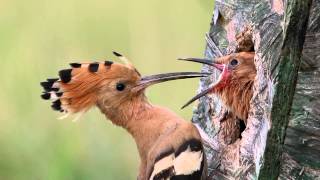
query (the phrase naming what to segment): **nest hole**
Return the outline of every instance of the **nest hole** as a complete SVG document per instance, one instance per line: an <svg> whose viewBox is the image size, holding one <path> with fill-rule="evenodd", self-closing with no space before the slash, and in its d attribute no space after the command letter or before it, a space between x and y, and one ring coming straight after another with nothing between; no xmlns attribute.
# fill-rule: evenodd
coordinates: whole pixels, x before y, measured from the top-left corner
<svg viewBox="0 0 320 180"><path fill-rule="evenodd" d="M250 26L246 26L243 31L240 33L236 35L236 44L237 42L236 52L255 52L253 39L252 36L252 28Z"/></svg>
<svg viewBox="0 0 320 180"><path fill-rule="evenodd" d="M243 135L241 135L244 130L246 129L246 125L244 121L243 120L239 120L239 128L240 132L239 137L241 140L242 136Z"/></svg>
<svg viewBox="0 0 320 180"><path fill-rule="evenodd" d="M236 42L233 44L236 45L235 52L255 52L253 38L252 32L252 28L250 26L246 26L243 31L236 35ZM246 129L246 125L245 120L240 119L236 117L234 117L233 121L236 121L235 125L231 126L232 125L228 125L229 128L235 128L232 130L227 130L227 132L230 132L235 134L231 134L225 135L225 139L227 143L228 144L232 144L236 142L238 138L239 139L242 139L242 134L245 130Z"/></svg>

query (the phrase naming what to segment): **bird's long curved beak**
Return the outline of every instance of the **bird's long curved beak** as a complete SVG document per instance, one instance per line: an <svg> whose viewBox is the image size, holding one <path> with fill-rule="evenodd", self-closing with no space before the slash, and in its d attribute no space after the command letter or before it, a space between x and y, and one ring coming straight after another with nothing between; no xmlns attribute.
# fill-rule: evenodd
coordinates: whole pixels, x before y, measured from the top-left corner
<svg viewBox="0 0 320 180"><path fill-rule="evenodd" d="M185 108L186 107L198 99L204 96L210 92L211 90L211 88L209 88L201 92L188 101L186 104L181 107L181 109Z"/></svg>
<svg viewBox="0 0 320 180"><path fill-rule="evenodd" d="M213 92L216 90L225 86L227 81L228 80L231 73L227 65L218 63L213 61L209 59L193 58L179 58L178 60L188 61L195 62L212 66L218 69L221 73L219 77L217 82L211 85L210 86L209 88L204 90L195 96L191 99L184 105L183 104L182 109L186 107L192 103L193 102L211 92Z"/></svg>
<svg viewBox="0 0 320 180"><path fill-rule="evenodd" d="M205 77L210 75L210 73L191 72L175 72L173 73L167 73L152 75L142 77L139 83L134 89L137 90L141 90L146 88L154 84L162 83L163 82L181 79L196 78L201 77Z"/></svg>
<svg viewBox="0 0 320 180"><path fill-rule="evenodd" d="M178 58L178 60L187 61L195 62L203 64L206 64L214 67L221 71L223 70L224 66L224 65L219 63L213 62L213 61L209 59L193 58Z"/></svg>

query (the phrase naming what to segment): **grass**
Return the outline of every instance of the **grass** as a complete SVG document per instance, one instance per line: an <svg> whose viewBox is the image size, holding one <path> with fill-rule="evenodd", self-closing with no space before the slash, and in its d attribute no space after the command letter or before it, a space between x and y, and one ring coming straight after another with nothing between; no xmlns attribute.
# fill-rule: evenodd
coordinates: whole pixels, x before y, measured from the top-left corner
<svg viewBox="0 0 320 180"><path fill-rule="evenodd" d="M161 0L154 1L142 0L138 1L98 0L87 1L79 0L62 1L38 0L23 1L19 0L1 0L0 13L0 151L0 179L9 180L32 179L47 180L66 179L70 180L75 179L135 179L139 163L137 151L133 140L125 130L114 126L108 121L95 108L83 116L79 122L75 123L68 120L60 121L55 119L60 115L50 110L49 103L40 100L41 89L38 83L48 77L55 77L58 70L66 67L71 62L85 60L93 61L98 60L113 59L111 51L116 50L128 56L142 74L151 74L163 72L182 71L200 71L200 66L196 64L175 61L176 57L187 56L203 56L204 44L204 34L208 30L214 1L204 0L177 1ZM198 80L182 80L155 86L148 90L148 96L151 102L169 107L187 120L191 117L191 107L180 110L181 105L196 92Z"/></svg>

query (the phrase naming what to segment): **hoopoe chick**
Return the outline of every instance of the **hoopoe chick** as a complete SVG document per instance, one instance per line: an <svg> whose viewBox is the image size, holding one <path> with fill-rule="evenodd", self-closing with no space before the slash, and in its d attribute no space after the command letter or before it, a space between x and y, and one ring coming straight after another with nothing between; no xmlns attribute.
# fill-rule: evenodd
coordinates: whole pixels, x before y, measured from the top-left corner
<svg viewBox="0 0 320 180"><path fill-rule="evenodd" d="M256 69L254 63L254 52L241 52L218 58L214 61L206 59L192 58L181 58L180 60L192 61L209 65L214 67L221 71L218 81L210 85L209 88L203 91L194 97L182 107L185 107L192 103L192 102L209 93L214 93L218 95L228 110L230 112L240 119L244 121L245 125L247 119L250 106L250 101L252 97L253 93L253 85L256 74Z"/></svg>
<svg viewBox="0 0 320 180"><path fill-rule="evenodd" d="M150 104L145 95L145 89L151 85L166 81L207 76L209 74L204 73L188 72L168 73L141 77L140 73L128 62L126 58L118 53L114 52L115 55L128 63L124 64L115 63L108 61L101 63L74 63L70 64L72 68L59 71L60 78L54 79L49 79L45 82L41 83L45 91L42 95L43 99L53 100L52 108L66 114L84 113L92 107L97 106L106 117L114 124L125 128L134 138L138 149L141 161L138 178L140 180L185 179L202 180L206 178L206 160L200 136L193 124L184 120L170 110L166 108Z"/></svg>

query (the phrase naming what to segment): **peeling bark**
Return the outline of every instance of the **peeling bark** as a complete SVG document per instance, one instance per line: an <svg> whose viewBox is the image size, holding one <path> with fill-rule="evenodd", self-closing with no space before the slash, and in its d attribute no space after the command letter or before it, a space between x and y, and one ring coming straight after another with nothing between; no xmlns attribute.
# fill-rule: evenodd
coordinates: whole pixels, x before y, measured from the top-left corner
<svg viewBox="0 0 320 180"><path fill-rule="evenodd" d="M292 153L287 153L290 139L286 140L286 150L287 156L282 156L284 140L297 79L308 20L312 0L292 0L288 1L278 0L217 0L210 30L206 37L207 43L205 54L206 58L214 58L236 52L243 51L250 51L254 48L256 53L255 62L257 69L257 75L254 86L254 94L250 103L251 107L247 121L247 126L240 136L239 125L239 120L234 117L224 117L225 121L220 121L225 112L225 108L218 98L213 95L201 98L194 112L192 121L204 130L209 137L211 146L206 147L209 167L210 179L277 179L280 173L281 157L292 158ZM218 72L205 64L201 70L205 72L213 72L215 76L201 79L199 91L205 89L213 82L217 80ZM313 56L309 53L305 44L303 55L304 64L316 64L312 61ZM319 19L310 17L308 32L313 24L319 26ZM305 172L314 172L312 167L307 167ZM281 175L288 169L284 163ZM292 131L291 124L287 133L289 137ZM315 0L314 4L319 4L319 0ZM295 95L296 99L302 99ZM283 175L288 178L291 175ZM296 159L291 159L297 163ZM313 11L312 15L317 14ZM318 112L319 108L314 111Z"/></svg>

